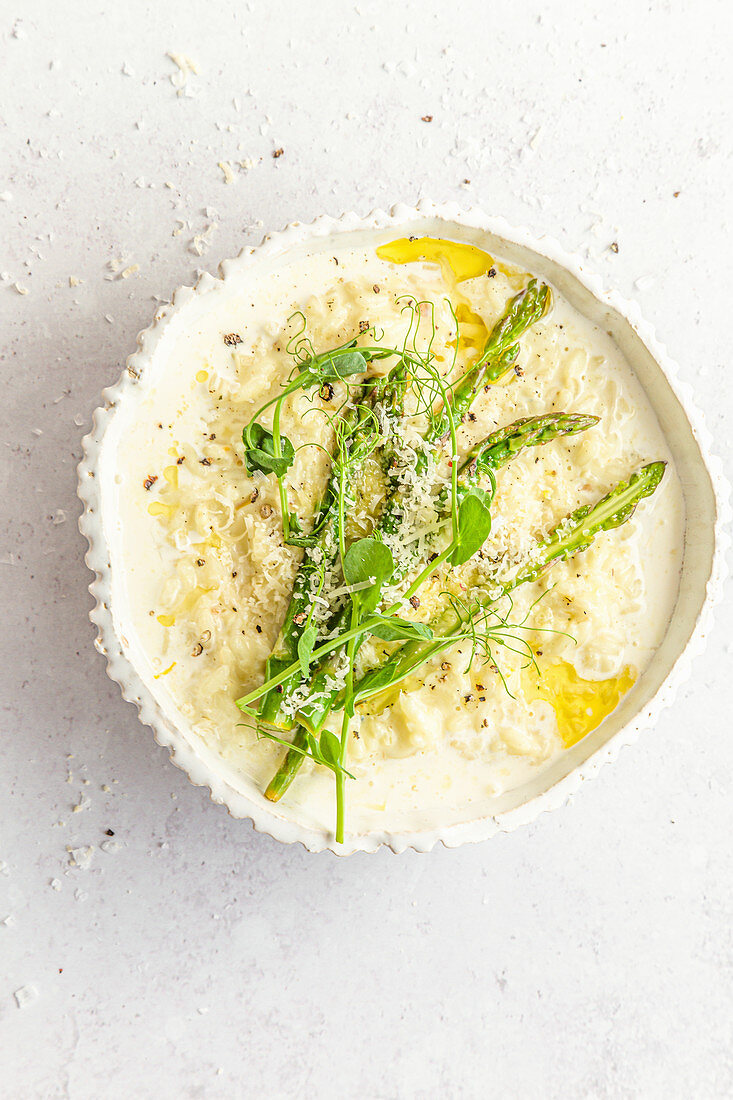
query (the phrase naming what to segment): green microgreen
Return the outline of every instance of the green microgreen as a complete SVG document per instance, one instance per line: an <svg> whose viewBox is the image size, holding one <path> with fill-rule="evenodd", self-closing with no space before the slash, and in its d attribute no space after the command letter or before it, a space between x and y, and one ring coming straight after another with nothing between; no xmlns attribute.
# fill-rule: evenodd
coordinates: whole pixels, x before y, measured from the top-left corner
<svg viewBox="0 0 733 1100"><path fill-rule="evenodd" d="M258 423L252 422L243 430L243 441L245 445L245 462L249 475L257 471L267 474L273 473L280 479L294 462L295 451L290 440L275 431L270 431Z"/></svg>
<svg viewBox="0 0 733 1100"><path fill-rule="evenodd" d="M348 585L361 585L368 581L370 586L352 593L352 602L357 604L361 613L366 614L374 610L379 600L382 587L394 572L394 562L392 554L388 547L375 538L361 538L350 545L343 558L343 572Z"/></svg>
<svg viewBox="0 0 733 1100"><path fill-rule="evenodd" d="M372 634L384 641L408 641L422 639L431 639L434 633L428 624L411 622L395 615L383 615L375 614L370 621Z"/></svg>
<svg viewBox="0 0 733 1100"><path fill-rule="evenodd" d="M483 545L491 532L491 494L477 486L465 495L461 501L458 510L457 531L450 557L451 566L460 566L470 559Z"/></svg>

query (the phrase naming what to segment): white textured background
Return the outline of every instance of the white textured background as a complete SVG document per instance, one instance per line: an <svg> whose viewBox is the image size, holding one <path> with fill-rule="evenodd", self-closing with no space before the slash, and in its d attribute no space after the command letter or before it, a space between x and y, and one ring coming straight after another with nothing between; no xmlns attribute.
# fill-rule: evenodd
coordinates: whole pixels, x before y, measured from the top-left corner
<svg viewBox="0 0 733 1100"><path fill-rule="evenodd" d="M2 873L0 877L0 1094L4 1098L427 1098L724 1097L733 1091L731 1051L731 598L675 710L567 807L523 831L460 851L337 859L282 846L231 820L171 766L107 676L94 650L74 484L80 441L103 386L114 380L160 297L289 220L430 197L477 204L585 254L609 284L638 301L696 389L721 455L730 462L733 402L731 337L731 13L729 0L384 2L82 2L4 0L0 8L0 260L2 471ZM200 68L180 89L168 51L188 54ZM70 866L69 848L92 850L87 868ZM236 181L225 185L218 161L233 162Z"/></svg>

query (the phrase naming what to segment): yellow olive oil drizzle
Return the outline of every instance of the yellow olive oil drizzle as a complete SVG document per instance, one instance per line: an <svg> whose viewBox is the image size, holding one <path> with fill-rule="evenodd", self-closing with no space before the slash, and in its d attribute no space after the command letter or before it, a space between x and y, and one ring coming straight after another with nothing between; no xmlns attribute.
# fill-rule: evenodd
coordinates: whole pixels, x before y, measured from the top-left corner
<svg viewBox="0 0 733 1100"><path fill-rule="evenodd" d="M523 692L527 703L539 700L549 703L555 712L559 734L566 748L573 746L598 727L601 723L617 706L623 696L631 689L637 678L637 672L630 666L625 667L619 676L603 680L587 680L580 677L572 665L562 661L543 667L540 678L532 665L522 671Z"/></svg>
<svg viewBox="0 0 733 1100"><path fill-rule="evenodd" d="M159 673L154 675L154 679L158 679L169 674L176 665L178 663L174 660L166 669Z"/></svg>
<svg viewBox="0 0 733 1100"><path fill-rule="evenodd" d="M379 258L397 264L421 262L439 264L447 281L460 283L487 274L492 268L505 274L511 274L504 266L497 262L486 252L474 246L439 238L422 237L414 239L401 238L378 247L376 253Z"/></svg>

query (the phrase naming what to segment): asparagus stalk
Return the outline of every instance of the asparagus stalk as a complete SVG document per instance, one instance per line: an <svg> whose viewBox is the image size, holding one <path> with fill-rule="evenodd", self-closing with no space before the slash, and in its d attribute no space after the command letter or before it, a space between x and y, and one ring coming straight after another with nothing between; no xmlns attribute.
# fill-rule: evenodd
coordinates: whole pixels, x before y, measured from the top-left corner
<svg viewBox="0 0 733 1100"><path fill-rule="evenodd" d="M621 482L595 504L579 508L564 519L547 538L538 543L527 564L501 586L499 593L494 586L477 597L474 615L480 615L520 585L535 580L554 564L588 549L598 534L619 527L630 519L640 501L654 493L663 478L666 463L660 461L648 464L632 475L627 482ZM365 673L356 684L356 701L361 702L388 687L394 686L433 657L452 645L465 628L466 620L452 607L431 623L435 638L427 642L410 642L402 646L381 664ZM335 700L335 708L344 703L342 694Z"/></svg>
<svg viewBox="0 0 733 1100"><path fill-rule="evenodd" d="M307 748L307 734L303 726L297 726L292 739L293 747L287 750L284 758L265 791L265 797L269 800L274 802L278 801L288 789L298 773L304 759L303 751Z"/></svg>
<svg viewBox="0 0 733 1100"><path fill-rule="evenodd" d="M333 534L339 505L339 493L345 491L338 463L334 459L330 479L322 502L316 513L314 527L318 532L313 554L305 554L298 571L284 621L275 645L266 665L266 680L278 675L298 660L298 644L306 625L313 599L313 582L320 568L327 568L336 561L338 554L338 543ZM345 415L345 430L352 433L352 443L357 440L365 424L363 411L358 404L351 407ZM270 721L271 697L263 699L262 715L263 721ZM297 675L291 679L297 681Z"/></svg>
<svg viewBox="0 0 733 1100"><path fill-rule="evenodd" d="M266 666L265 680L278 675L298 660L298 643L309 620L309 612L313 599L313 580L319 569L332 566L337 559L339 551L337 532L341 497L349 497L352 475L341 468L341 463L335 459L324 503L316 519L315 529L319 532L313 552L305 554L295 581L292 595L278 639ZM373 410L380 405L388 418L401 416L403 396L404 365L401 361L387 375L367 388L362 386L361 395L369 398L369 402L351 407L346 417L346 430L351 433L350 448L352 452L374 432ZM284 720L281 712L283 700L302 683L302 676L295 672L280 688L264 695L258 715L263 723L287 729L292 727L292 720ZM341 620L337 610L327 628L332 630ZM388 498L396 488L396 483L388 484L387 491ZM382 457L384 467L389 465L389 457Z"/></svg>
<svg viewBox="0 0 733 1100"><path fill-rule="evenodd" d="M450 419L455 425L464 417L482 387L495 384L503 379L513 368L519 353L519 340L523 333L550 310L552 303L552 294L548 285L532 278L526 288L511 300L504 315L493 327L481 355L449 390L447 395L449 408L444 406L439 415L431 420L423 439L434 447L431 456L421 449L416 455L416 473L418 477L426 472L431 462L438 459L450 427ZM386 505L375 535L393 534L398 530L402 517L399 498L395 496Z"/></svg>
<svg viewBox="0 0 733 1100"><path fill-rule="evenodd" d="M425 473L430 463L438 460L449 428L449 417L457 424L467 412L481 388L499 381L514 367L519 351L518 340L527 329L550 310L552 302L552 294L548 285L532 279L526 288L512 299L504 315L493 327L480 357L448 392L449 409L443 408L440 415L430 422L424 437L425 441L432 445L432 454L428 455L424 450L418 452L416 458L416 476ZM398 532L402 517L399 495L394 495L387 502L375 533L376 538Z"/></svg>
<svg viewBox="0 0 733 1100"><path fill-rule="evenodd" d="M439 458L449 427L449 414L457 424L467 412L482 387L497 383L512 370L519 353L518 340L527 329L550 310L552 302L552 294L548 285L532 279L526 288L511 300L504 315L493 327L480 357L450 389L448 395L450 410L443 408L440 414L430 422L424 436L425 441L433 446L432 455L423 450L417 451L415 472L418 477L426 472L430 464ZM403 518L399 494L393 493L387 500L374 535L378 538L396 534Z"/></svg>
<svg viewBox="0 0 733 1100"><path fill-rule="evenodd" d="M522 334L545 315L552 307L552 292L548 285L532 278L525 289L512 299L504 315L493 327L480 357L451 389L450 406L454 421L458 422L468 410L481 386L498 382L513 368L519 349L517 343ZM446 409L434 426L433 434L436 439L443 437L448 430L448 410Z"/></svg>
<svg viewBox="0 0 733 1100"><path fill-rule="evenodd" d="M543 445L558 437L574 435L596 425L600 418L593 415L557 413L519 419L498 430L476 445L465 458L459 469L458 496L459 503L469 490L485 477L490 477L496 470L505 465L527 448ZM443 514L447 511L448 494L445 490L441 495L441 503Z"/></svg>
<svg viewBox="0 0 733 1100"><path fill-rule="evenodd" d="M265 796L271 801L278 801L289 787L297 774L304 760L303 750L307 748L307 733L302 727L296 726L292 740L293 748L289 749L265 791ZM386 378L376 385L372 393L374 404L381 403L388 418L395 418L401 416L403 401L405 372L403 363L398 363ZM266 723L275 724L282 721L280 710L282 698L290 682L286 681L279 689L264 695L260 709L260 720ZM389 477L390 455L388 447L384 446L379 449L387 480L387 500L391 498L397 487L394 477ZM338 502L333 498L331 511L323 517L324 530L334 531ZM271 658L266 667L266 680L282 671ZM292 629L288 624L293 623L292 598L285 621L288 634L292 634ZM295 616L302 617L302 609L295 607ZM299 575L296 579L296 587L303 590ZM297 658L297 640L294 649L296 656L289 661L288 666ZM292 680L293 685L299 683L300 679L295 675ZM332 536L335 547L337 540Z"/></svg>

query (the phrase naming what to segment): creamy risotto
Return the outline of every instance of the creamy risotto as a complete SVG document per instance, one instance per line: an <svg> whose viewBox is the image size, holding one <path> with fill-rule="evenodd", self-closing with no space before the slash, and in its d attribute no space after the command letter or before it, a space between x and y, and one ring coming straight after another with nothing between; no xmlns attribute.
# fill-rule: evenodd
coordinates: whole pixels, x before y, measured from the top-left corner
<svg viewBox="0 0 733 1100"><path fill-rule="evenodd" d="M347 830L395 829L468 819L490 798L524 781L599 725L634 684L660 642L675 600L681 556L681 492L663 437L638 383L613 342L553 291L551 309L520 335L517 358L500 380L482 386L457 426L457 463L495 431L523 419L560 413L598 416L598 424L523 450L497 470L488 539L468 560L452 568L440 561L416 596L396 612L408 622L430 624L449 596L463 601L527 565L538 543L579 506L593 504L646 463L668 461L662 484L623 525L598 534L588 549L557 564L498 604L489 646L472 653L471 639L458 641L390 688L362 702L347 725ZM196 329L171 330L166 351L170 365L121 444L117 479L128 598L154 692L179 714L180 721L264 789L285 755L281 745L260 735L234 701L258 689L284 621L300 564L320 551L284 543L281 494L274 474L251 468L241 434L259 408L282 391L307 347L317 354L357 339L357 346L428 349L438 377L454 381L478 360L493 327L532 276L465 245L423 239L386 243L381 249L309 253L201 312ZM381 607L400 603L412 576L450 541L450 520L436 520L435 499L450 496L452 470L449 438L426 480L417 477L426 418L408 391L403 425L391 442L392 472L403 500L396 531L384 539L398 568L384 586ZM294 449L294 462L283 476L290 510L306 536L329 481L337 424L362 377L295 391L284 400L279 427ZM306 758L280 805L303 822L332 825L334 774ZM386 492L376 451L360 460L355 489L344 508L348 541L372 535ZM327 638L331 611L352 598L342 570L332 562L308 591L307 623ZM356 675L386 659L403 642L369 637L357 648ZM297 708L309 699L305 677L298 697L283 709L277 735L289 741ZM348 674L335 653L329 686L343 690ZM371 361L368 374L385 377L395 359ZM340 735L343 715L334 709L324 727ZM272 429L272 406L260 422Z"/></svg>

